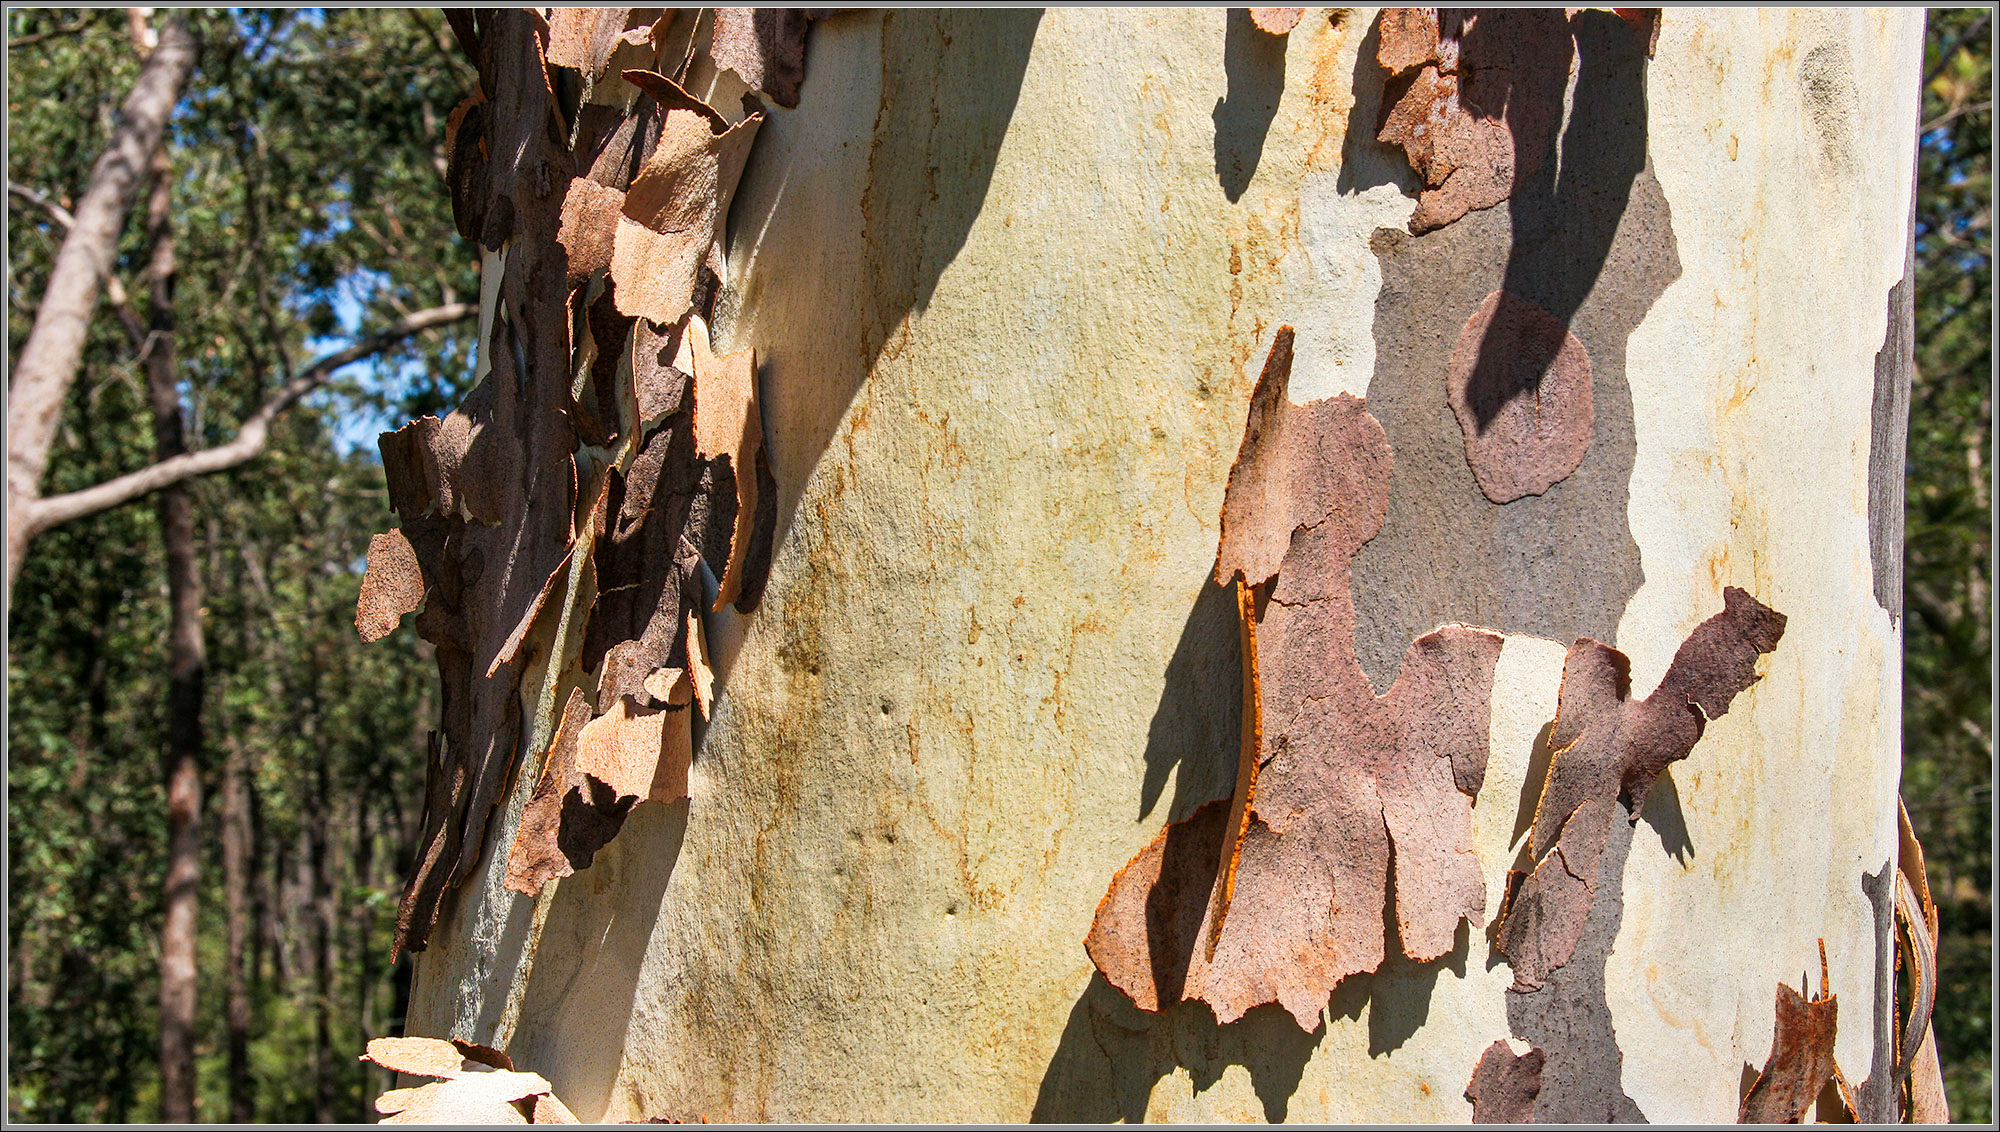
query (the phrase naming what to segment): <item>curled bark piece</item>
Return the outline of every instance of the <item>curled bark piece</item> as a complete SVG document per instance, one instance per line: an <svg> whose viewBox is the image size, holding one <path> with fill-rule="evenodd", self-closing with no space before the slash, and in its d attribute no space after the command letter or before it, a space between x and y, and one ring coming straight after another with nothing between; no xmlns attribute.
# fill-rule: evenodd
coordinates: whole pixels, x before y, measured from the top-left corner
<svg viewBox="0 0 2000 1132"><path fill-rule="evenodd" d="M550 1093L551 1087L539 1074L498 1070L468 1073L411 1090L402 1102L406 1107L385 1117L380 1123L474 1125L531 1123L517 1102L528 1101L532 1110L532 1098Z"/></svg>
<svg viewBox="0 0 2000 1132"><path fill-rule="evenodd" d="M621 696L608 712L584 725L577 738L575 758L578 771L609 788L615 799L634 798L668 803L686 797L692 751L688 709L641 709L630 696Z"/></svg>
<svg viewBox="0 0 2000 1132"><path fill-rule="evenodd" d="M1535 304L1502 290L1491 293L1463 327L1450 363L1448 382L1450 403L1464 437L1467 462L1487 499L1500 504L1543 493L1577 469L1590 445L1593 429L1593 399L1590 361L1583 345L1561 320Z"/></svg>
<svg viewBox="0 0 2000 1132"><path fill-rule="evenodd" d="M691 307L699 270L715 242L762 115L756 113L733 125L670 79L651 71L627 70L623 77L658 99L665 112L660 136L628 188L613 243L611 269L619 311L665 326L679 321Z"/></svg>
<svg viewBox="0 0 2000 1132"><path fill-rule="evenodd" d="M803 79L805 43L810 16L805 10L762 8L716 8L709 54L717 66L735 71L751 89L766 92L781 107L794 108L798 105L799 87Z"/></svg>
<svg viewBox="0 0 2000 1132"><path fill-rule="evenodd" d="M1734 586L1724 590L1725 610L1699 624L1682 644L1656 690L1644 700L1629 700L1629 661L1621 652L1587 638L1578 640L1567 654L1550 741L1554 750L1533 819L1530 849L1536 864L1509 902L1496 939L1514 966L1514 990L1532 991L1573 954L1597 888L1597 861L1622 797L1626 820L1636 821L1652 782L1669 764L1689 756L1709 720L1724 715L1736 695L1757 681L1756 658L1775 649L1787 619Z"/></svg>
<svg viewBox="0 0 2000 1132"><path fill-rule="evenodd" d="M424 592L423 578L413 548L400 529L372 536L367 555L367 567L361 584L354 623L362 640L371 643L393 633L403 615L417 610L423 602Z"/></svg>
<svg viewBox="0 0 2000 1132"><path fill-rule="evenodd" d="M1308 1031L1314 1030L1333 987L1348 975L1374 970L1383 962L1386 912L1392 904L1405 955L1424 962L1451 951L1459 921L1483 922L1486 895L1471 844L1470 798L1484 776L1491 683L1501 638L1485 631L1452 624L1413 642L1390 692L1378 698L1356 659L1348 560L1378 528L1387 503L1390 456L1382 428L1351 395L1292 406L1287 393L1293 335L1282 327L1251 401L1245 439L1225 495L1216 581L1237 586L1247 655L1244 733L1255 752L1242 760L1236 796L1170 826L1113 880L1085 945L1103 975L1144 1009L1161 1009L1182 998L1205 1000L1226 1023L1262 1003L1277 1001ZM1391 851L1395 855L1395 888L1389 892Z"/></svg>
<svg viewBox="0 0 2000 1132"><path fill-rule="evenodd" d="M722 573L713 610L737 600L744 586L744 568L757 518L760 486L755 464L763 439L761 412L757 395L754 351L717 356L710 348L707 327L699 318L690 318L683 339L683 357L693 378L693 431L696 456L708 460L727 460L736 484L737 507L726 566Z"/></svg>
<svg viewBox="0 0 2000 1132"><path fill-rule="evenodd" d="M1296 27L1303 15L1304 8L1250 8L1250 13L1253 24L1261 31L1277 36L1286 35Z"/></svg>
<svg viewBox="0 0 2000 1132"><path fill-rule="evenodd" d="M369 1040L360 1060L369 1061L391 1071L408 1075L450 1079L462 1072L465 1055L449 1040L423 1037L383 1037Z"/></svg>
<svg viewBox="0 0 2000 1132"><path fill-rule="evenodd" d="M1837 1015L1836 995L1824 994L1812 1001L1782 982L1777 989L1773 1046L1762 1070L1740 1105L1738 1124L1797 1124L1824 1088L1833 1074Z"/></svg>
<svg viewBox="0 0 2000 1132"><path fill-rule="evenodd" d="M1515 1054L1506 1040L1493 1042L1483 1053L1464 1092L1465 1097L1473 1106L1473 1124L1532 1124L1535 1101L1540 1093L1544 1055L1542 1050L1531 1047L1526 1054Z"/></svg>

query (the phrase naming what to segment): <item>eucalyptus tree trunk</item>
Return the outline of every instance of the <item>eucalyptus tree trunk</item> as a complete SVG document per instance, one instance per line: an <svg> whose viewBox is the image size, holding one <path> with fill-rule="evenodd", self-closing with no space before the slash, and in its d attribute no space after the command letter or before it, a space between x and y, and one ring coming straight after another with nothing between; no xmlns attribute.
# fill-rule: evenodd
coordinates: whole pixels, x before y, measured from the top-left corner
<svg viewBox="0 0 2000 1132"><path fill-rule="evenodd" d="M452 179L462 227L487 247L480 388L457 414L384 437L401 532L377 539L358 624L373 638L415 608L444 676L422 845L398 927L419 960L407 1031L500 1046L586 1120L1672 1120L1938 1114L1924 1069L1926 921L1920 853L1898 837L1901 502L1915 118L1923 23L1919 12L1308 10L839 13L651 22L651 14L460 17L483 90L457 117ZM662 223L660 177L693 221Z"/></svg>

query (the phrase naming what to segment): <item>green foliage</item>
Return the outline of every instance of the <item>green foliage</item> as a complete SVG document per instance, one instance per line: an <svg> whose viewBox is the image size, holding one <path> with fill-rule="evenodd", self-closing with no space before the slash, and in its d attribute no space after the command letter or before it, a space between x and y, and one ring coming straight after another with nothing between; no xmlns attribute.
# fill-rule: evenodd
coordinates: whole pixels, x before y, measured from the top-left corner
<svg viewBox="0 0 2000 1132"><path fill-rule="evenodd" d="M470 336L462 326L360 367L282 419L262 460L191 485L208 602L198 1113L228 1120L223 773L235 764L250 783L254 881L236 895L250 905L250 1082L260 1121L364 1120L383 1080L366 1078L354 1057L364 1041L401 1025L389 950L394 891L415 837L434 672L409 638L362 647L351 624L367 538L392 523L372 443L347 454L336 440L366 437L355 421L399 419L457 402L470 369ZM471 81L437 13L303 10L183 13L203 39L202 58L172 122L176 349L191 445L222 443L283 379L348 334L477 291L477 251L455 236L440 172L444 121ZM49 531L33 547L14 591L9 662L9 1119L145 1121L158 1115L158 939L164 869L165 599L158 523L149 500ZM9 11L10 179L73 205L140 65L122 11ZM51 459L45 493L71 491L146 465L153 448L139 354L112 313L100 308ZM9 205L9 352L23 343L62 232L41 210L14 199ZM143 194L122 238L118 269L137 305L147 298Z"/></svg>
<svg viewBox="0 0 2000 1132"><path fill-rule="evenodd" d="M1991 29L1989 9L1941 9L1930 12L1920 144L1916 263L1917 364L1911 401L1907 493L1904 735L1904 794L1927 855L1941 919L1941 983L1934 1017L1954 1119L1981 1123L1992 1119L1991 1050L1991 582Z"/></svg>

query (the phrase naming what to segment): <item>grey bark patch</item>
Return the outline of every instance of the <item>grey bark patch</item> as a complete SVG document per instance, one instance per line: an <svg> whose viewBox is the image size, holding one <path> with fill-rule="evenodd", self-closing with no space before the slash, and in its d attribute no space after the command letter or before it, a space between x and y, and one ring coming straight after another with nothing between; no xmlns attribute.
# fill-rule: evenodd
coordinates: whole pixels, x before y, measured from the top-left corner
<svg viewBox="0 0 2000 1132"><path fill-rule="evenodd" d="M1633 838L1633 823L1613 819L1600 857L1596 896L1574 953L1567 963L1550 972L1542 986L1530 992L1506 991L1509 1030L1544 1052L1545 1059L1532 1119L1538 1123L1644 1123L1647 1119L1622 1087L1622 1052L1618 1047L1606 991L1604 970L1622 919L1622 876Z"/></svg>
<svg viewBox="0 0 2000 1132"><path fill-rule="evenodd" d="M1875 357L1870 436L1868 513L1873 592L1877 603L1899 622L1903 613L1905 494L1905 474L1909 404L1914 367L1914 242L1906 255L1906 274L1889 292L1884 344Z"/></svg>
<svg viewBox="0 0 2000 1132"><path fill-rule="evenodd" d="M1852 54L1844 42L1824 43L1808 51L1800 62L1798 77L1807 116L1814 130L1822 172L1835 177L1846 177L1854 172L1859 103Z"/></svg>
<svg viewBox="0 0 2000 1132"><path fill-rule="evenodd" d="M1897 1088L1892 1076L1895 1048L1893 1003L1895 972L1895 919L1894 904L1896 861L1890 857L1876 874L1862 874L1861 889L1870 906L1874 935L1874 966L1870 1012L1871 1048L1869 1077L1856 1089L1855 1100L1858 1118L1865 1123L1899 1123Z"/></svg>
<svg viewBox="0 0 2000 1132"><path fill-rule="evenodd" d="M1353 560L1360 662L1379 689L1392 679L1406 642L1444 623L1456 621L1564 641L1583 635L1614 644L1618 620L1644 577L1626 513L1636 448L1625 363L1627 338L1681 269L1668 205L1646 159L1645 42L1610 12L1583 12L1573 21L1579 73L1567 126L1538 167L1520 170L1507 205L1474 212L1441 229L1416 237L1383 228L1372 241L1384 275L1373 332L1378 355L1366 402L1388 434L1396 469L1383 529ZM1449 404L1445 378L1461 330L1489 294L1502 289L1549 312L1579 340L1590 357L1593 422L1591 444L1574 472L1542 494L1498 505L1485 498L1466 462L1464 436Z"/></svg>

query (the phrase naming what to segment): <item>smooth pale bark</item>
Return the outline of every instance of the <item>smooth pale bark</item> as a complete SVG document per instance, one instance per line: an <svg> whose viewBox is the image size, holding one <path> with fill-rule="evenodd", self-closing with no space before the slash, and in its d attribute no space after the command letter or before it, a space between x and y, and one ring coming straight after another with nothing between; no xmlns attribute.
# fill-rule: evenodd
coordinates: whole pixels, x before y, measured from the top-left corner
<svg viewBox="0 0 2000 1132"><path fill-rule="evenodd" d="M1863 883L1895 855L1900 625L1876 599L1867 484L1902 439L1871 440L1877 372L1904 263L1923 23L1918 12L1667 11L1654 58L1629 41L1598 67L1619 17L1594 12L1545 179L1420 237L1408 232L1418 186L1404 155L1374 141L1384 88L1375 11L1316 9L1282 40L1222 11L850 12L814 25L799 106L763 126L736 202L715 347L755 350L779 513L771 582L756 613L707 617L719 695L680 805L639 805L591 865L527 898L504 888L505 860L535 775L521 772L492 824L483 865L447 904L421 960L408 1031L500 1045L585 1119L1465 1121L1472 1068L1497 1039L1590 1040L1585 1071L1547 1093L1602 1118L1727 1123L1773 1042L1773 985L1816 970L1823 939L1841 1020L1835 1057L1850 1084L1879 1072L1892 964ZM1312 1033L1264 1006L1225 1026L1198 1002L1147 1013L1097 975L1082 945L1112 878L1169 823L1230 792L1241 708L1233 601L1212 581L1221 501L1259 366L1281 325L1298 331L1292 400L1363 396L1394 450L1388 518L1352 563L1356 649L1380 693L1414 638L1455 621L1504 632L1472 839L1492 918L1539 795L1567 646L1590 634L1629 656L1633 695L1652 693L1685 637L1738 586L1791 618L1761 675L1606 840L1600 895L1558 996L1516 996L1509 962L1475 926L1438 962L1390 961L1337 987ZM1455 341L1491 292L1538 289L1590 354L1595 416L1585 460L1545 494L1495 504L1476 483L1447 385ZM542 676L522 678L521 719L549 712Z"/></svg>
<svg viewBox="0 0 2000 1132"><path fill-rule="evenodd" d="M74 223L59 252L28 338L13 365L9 384L7 493L9 506L7 576L8 595L32 536L24 524L24 505L37 497L68 389L80 362L86 335L105 278L111 271L117 241L151 154L160 144L167 120L194 63L198 47L191 33L177 20L167 24L122 107L120 121L92 171L90 182L75 211Z"/></svg>

